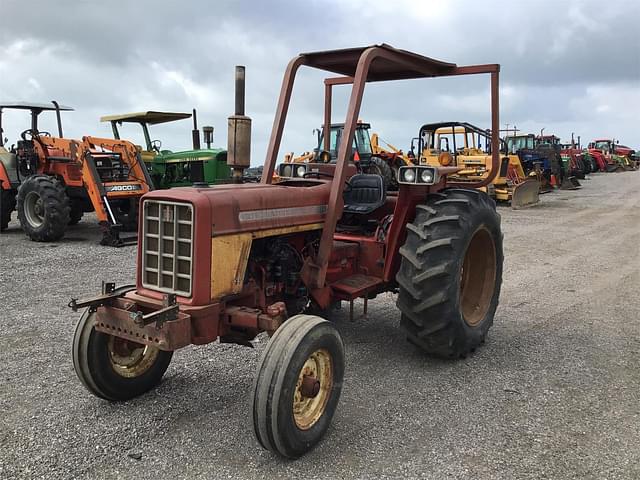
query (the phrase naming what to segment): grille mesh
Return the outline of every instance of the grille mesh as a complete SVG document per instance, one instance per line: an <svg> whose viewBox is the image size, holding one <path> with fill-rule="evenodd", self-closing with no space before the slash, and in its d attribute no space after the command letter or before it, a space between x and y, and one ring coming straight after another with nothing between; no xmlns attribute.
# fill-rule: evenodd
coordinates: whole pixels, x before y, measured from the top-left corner
<svg viewBox="0 0 640 480"><path fill-rule="evenodd" d="M192 291L193 247L193 207L189 204L161 201L145 200L143 208L143 241L142 246L143 278L142 283L144 287L170 293L174 293L184 296L191 296Z"/></svg>

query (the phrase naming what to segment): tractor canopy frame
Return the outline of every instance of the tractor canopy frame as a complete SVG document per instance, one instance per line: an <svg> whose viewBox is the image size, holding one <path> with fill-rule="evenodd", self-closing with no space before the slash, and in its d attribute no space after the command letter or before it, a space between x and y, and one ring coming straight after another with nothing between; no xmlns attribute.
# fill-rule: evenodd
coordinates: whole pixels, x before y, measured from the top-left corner
<svg viewBox="0 0 640 480"><path fill-rule="evenodd" d="M0 102L0 146L4 146L4 131L2 125L2 114L4 109L25 110L29 110L31 114L31 130L38 132L38 116L44 111L55 111L58 131L58 137L63 138L62 124L60 112L63 111L73 111L73 108L59 104L58 102L54 100L49 103L12 102Z"/></svg>
<svg viewBox="0 0 640 480"><path fill-rule="evenodd" d="M152 150L152 144L150 135L148 125L153 125L177 121L193 117L191 113L174 112L146 111L132 113L102 116L100 119L101 122L110 122L113 134L115 139L120 139L120 134L118 126L124 123L132 123L139 124L142 129L146 145L147 152Z"/></svg>
<svg viewBox="0 0 640 480"><path fill-rule="evenodd" d="M296 56L289 63L285 71L269 143L261 183L271 184L278 155L297 71L302 65L343 76L337 80L329 79L325 83L325 89L329 89L334 84L352 84L351 92L344 124L343 139L339 148L323 231L317 256L313 264L305 264L303 272L313 286L320 288L324 285L335 229L343 207L342 196L348 161L361 105L365 84L370 82L482 74L491 74L491 144L492 166L490 176L473 184L451 182L447 185L468 188L478 188L488 185L496 175L499 163L499 64L461 66L437 60L384 44L370 46L305 53ZM331 124L331 93L325 90L325 128Z"/></svg>

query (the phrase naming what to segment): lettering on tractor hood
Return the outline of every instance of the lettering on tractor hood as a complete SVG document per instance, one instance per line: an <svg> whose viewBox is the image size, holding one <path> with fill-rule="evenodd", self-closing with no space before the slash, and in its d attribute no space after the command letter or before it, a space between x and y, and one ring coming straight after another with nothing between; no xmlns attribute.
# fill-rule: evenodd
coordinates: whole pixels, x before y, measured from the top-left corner
<svg viewBox="0 0 640 480"><path fill-rule="evenodd" d="M105 187L106 192L110 192L131 191L137 191L142 189L142 188L141 184L122 184L120 185L111 185L105 186Z"/></svg>
<svg viewBox="0 0 640 480"><path fill-rule="evenodd" d="M277 218L288 217L323 214L326 214L327 210L327 205L316 205L314 206L292 207L246 211L244 211L239 213L238 217L241 222L259 221Z"/></svg>

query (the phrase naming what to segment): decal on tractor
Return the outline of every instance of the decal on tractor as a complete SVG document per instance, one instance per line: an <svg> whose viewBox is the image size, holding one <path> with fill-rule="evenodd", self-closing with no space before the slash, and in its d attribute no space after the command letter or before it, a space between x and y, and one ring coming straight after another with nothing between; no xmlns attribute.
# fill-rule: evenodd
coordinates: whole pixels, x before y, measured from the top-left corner
<svg viewBox="0 0 640 480"><path fill-rule="evenodd" d="M287 217L305 216L312 215L322 215L327 213L327 205L317 205L316 206L292 207L249 211L241 212L239 213L238 217L241 222L245 222L265 220Z"/></svg>
<svg viewBox="0 0 640 480"><path fill-rule="evenodd" d="M108 193L109 192L135 191L142 190L142 185L138 184L125 184L123 185L114 185L106 186L105 189Z"/></svg>

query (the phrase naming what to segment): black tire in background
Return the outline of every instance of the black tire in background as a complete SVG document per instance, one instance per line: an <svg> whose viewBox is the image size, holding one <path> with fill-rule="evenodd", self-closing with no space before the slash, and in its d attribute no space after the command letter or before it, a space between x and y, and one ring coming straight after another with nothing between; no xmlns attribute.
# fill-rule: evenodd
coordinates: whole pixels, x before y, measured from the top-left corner
<svg viewBox="0 0 640 480"><path fill-rule="evenodd" d="M291 317L280 327L269 341L260 359L253 390L252 412L255 435L261 445L266 449L287 458L297 458L312 449L323 437L329 426L340 397L344 373L344 348L340 335L331 323L319 317L304 314ZM309 366L316 365L314 379L318 379L317 394L312 397L302 396L302 377Z"/></svg>
<svg viewBox="0 0 640 480"><path fill-rule="evenodd" d="M430 195L424 205L418 205L414 222L407 224L407 240L400 249L401 265L396 277L399 284L398 306L401 311L401 327L406 331L408 340L427 353L446 358L464 357L483 342L492 323L498 303L502 279L503 253L500 217L495 210L495 203L482 191L464 189L448 189L441 193Z"/></svg>
<svg viewBox="0 0 640 480"><path fill-rule="evenodd" d="M364 167L364 172L368 174L376 174L381 176L384 182L385 186L387 190L397 188L397 184L394 173L390 165L382 158L373 156L369 161L369 165L365 168Z"/></svg>
<svg viewBox="0 0 640 480"><path fill-rule="evenodd" d="M585 175L589 174L593 171L591 162L586 158L584 156L580 156L580 161L582 162L583 170L583 171Z"/></svg>
<svg viewBox="0 0 640 480"><path fill-rule="evenodd" d="M80 222L83 216L84 212L82 201L78 200L70 199L70 211L69 218L70 216L69 225L75 225Z"/></svg>
<svg viewBox="0 0 640 480"><path fill-rule="evenodd" d="M12 213L16 206L16 194L15 190L9 190L1 189L0 192L1 197L0 202L1 206L0 215L0 231L5 230L8 226L11 219Z"/></svg>
<svg viewBox="0 0 640 480"><path fill-rule="evenodd" d="M31 240L46 242L58 240L63 237L70 220L70 210L69 199L66 193L64 185L54 177L46 175L32 175L23 181L18 190L17 201L18 218L24 231Z"/></svg>
<svg viewBox="0 0 640 480"><path fill-rule="evenodd" d="M138 228L138 214L140 197L135 197L130 199L123 199L112 203L112 207L116 216L116 219L122 226L123 231L128 232L136 232Z"/></svg>

